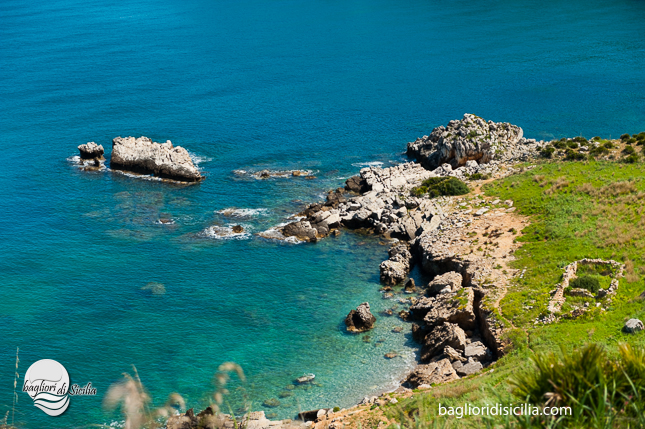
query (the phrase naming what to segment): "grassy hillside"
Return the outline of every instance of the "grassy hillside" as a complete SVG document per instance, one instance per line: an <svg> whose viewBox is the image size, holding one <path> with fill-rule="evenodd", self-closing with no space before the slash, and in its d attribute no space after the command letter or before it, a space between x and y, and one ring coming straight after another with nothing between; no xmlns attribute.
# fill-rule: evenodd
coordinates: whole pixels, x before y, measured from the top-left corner
<svg viewBox="0 0 645 429"><path fill-rule="evenodd" d="M526 270L521 279L517 278L500 304L503 316L513 329L507 334L513 350L482 374L417 393L409 400L387 411L403 426L441 427L643 427L645 420L643 390L632 391L628 381L627 388L619 391L613 381L613 371L623 372L619 355L619 344L628 342L637 351L645 348L645 332L626 334L620 331L628 318L645 318L645 164L592 160L581 162L546 162L517 175L489 183L483 188L486 195L513 200L519 214L530 216L531 222L516 239L524 244L515 254L514 268ZM599 403L594 412L581 405L577 408L583 415L565 420L501 417L489 421L476 417L437 417L438 406L454 406L520 402L519 389L514 389L512 381L519 378L525 381L539 374L531 362L532 357L553 353L546 361L546 370L563 366L560 378L569 377L586 386L588 391L602 391L607 386L609 395L627 393L624 408L636 406L631 403L640 401L640 417L631 416L632 409L622 411L609 399L604 409L599 398L577 398ZM551 291L560 280L565 265L583 258L613 259L626 264L626 276L620 279L618 292L606 310L595 306L593 298L569 297L562 309L563 314L589 301L588 310L579 317L547 325L534 322L539 316L545 314ZM566 356L590 343L600 345L600 349L587 350L585 356L570 356L581 371L565 366ZM638 368L632 378L645 378L645 360L639 354L636 358ZM595 361L598 365L598 378L590 382Z"/></svg>

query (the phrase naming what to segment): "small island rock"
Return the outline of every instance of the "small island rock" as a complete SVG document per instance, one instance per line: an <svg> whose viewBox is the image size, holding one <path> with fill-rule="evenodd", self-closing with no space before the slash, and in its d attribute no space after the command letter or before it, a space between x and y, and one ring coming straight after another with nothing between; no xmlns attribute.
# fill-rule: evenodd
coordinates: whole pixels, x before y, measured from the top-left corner
<svg viewBox="0 0 645 429"><path fill-rule="evenodd" d="M113 141L110 167L115 170L120 170L144 174L152 174L158 177L185 182L199 182L204 178L195 166L186 149L179 147L174 147L170 141L163 143L157 143L146 137L135 138L131 137L122 138L117 136Z"/></svg>
<svg viewBox="0 0 645 429"><path fill-rule="evenodd" d="M345 323L349 332L364 332L373 328L376 319L370 311L369 303L366 302L359 305L356 310L351 310L345 319Z"/></svg>

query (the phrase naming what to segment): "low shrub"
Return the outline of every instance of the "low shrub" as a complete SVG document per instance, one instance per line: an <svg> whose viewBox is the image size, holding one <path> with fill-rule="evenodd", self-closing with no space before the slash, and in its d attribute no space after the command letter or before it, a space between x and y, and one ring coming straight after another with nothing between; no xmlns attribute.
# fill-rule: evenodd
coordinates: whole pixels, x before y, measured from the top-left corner
<svg viewBox="0 0 645 429"><path fill-rule="evenodd" d="M572 140L579 143L584 145L588 144L588 140L585 138L581 136L577 136L579 137L574 137Z"/></svg>
<svg viewBox="0 0 645 429"><path fill-rule="evenodd" d="M554 151L555 153L555 148L551 146L547 146L549 147L546 147L540 151L540 155L545 158L552 158Z"/></svg>
<svg viewBox="0 0 645 429"><path fill-rule="evenodd" d="M431 198L442 196L448 196L463 195L469 193L470 191L467 185L462 181L454 177L433 177L424 181L420 187L414 188L411 191L414 196L421 196L426 194Z"/></svg>
<svg viewBox="0 0 645 429"><path fill-rule="evenodd" d="M639 161L639 157L638 154L634 153L633 153L626 157L625 157L623 161L626 163L633 164L638 162Z"/></svg>
<svg viewBox="0 0 645 429"><path fill-rule="evenodd" d="M628 145L623 149L623 153L630 155L636 152L633 146L629 145Z"/></svg>
<svg viewBox="0 0 645 429"><path fill-rule="evenodd" d="M565 141L560 140L558 141L553 141L552 144L555 148L560 149L564 149L568 146L567 145Z"/></svg>
<svg viewBox="0 0 645 429"><path fill-rule="evenodd" d="M470 180L485 180L491 177L487 174L477 173L475 173L466 177Z"/></svg>
<svg viewBox="0 0 645 429"><path fill-rule="evenodd" d="M628 140L630 137L631 136L627 133L620 135L620 139L624 141L624 140Z"/></svg>
<svg viewBox="0 0 645 429"><path fill-rule="evenodd" d="M567 146L572 149L577 149L579 146L578 142L574 140L572 140L567 142Z"/></svg>
<svg viewBox="0 0 645 429"><path fill-rule="evenodd" d="M575 161L585 160L586 158L585 154L579 153L577 152L572 149L567 149L565 153L566 155L564 160Z"/></svg>
<svg viewBox="0 0 645 429"><path fill-rule="evenodd" d="M601 145L596 147L595 147L590 150L590 155L595 156L604 155L609 153L609 149L605 146Z"/></svg>
<svg viewBox="0 0 645 429"><path fill-rule="evenodd" d="M608 142L605 142L603 146L608 149L610 149L614 148L614 144L610 141L606 141Z"/></svg>
<svg viewBox="0 0 645 429"><path fill-rule="evenodd" d="M578 288L585 289L593 293L597 293L600 288L600 283L598 279L589 275L584 275L577 278L570 282L570 288Z"/></svg>
<svg viewBox="0 0 645 429"><path fill-rule="evenodd" d="M638 140L635 138L633 137L629 139L625 142L628 144L633 144L637 142Z"/></svg>

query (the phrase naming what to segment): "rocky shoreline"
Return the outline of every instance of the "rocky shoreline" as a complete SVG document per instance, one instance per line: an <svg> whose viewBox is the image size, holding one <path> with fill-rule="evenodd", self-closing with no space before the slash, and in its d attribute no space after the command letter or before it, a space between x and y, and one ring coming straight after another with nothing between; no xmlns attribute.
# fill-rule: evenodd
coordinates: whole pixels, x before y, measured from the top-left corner
<svg viewBox="0 0 645 429"><path fill-rule="evenodd" d="M513 201L492 201L480 195L432 198L414 191L430 178L453 177L468 181L476 187L484 179L502 177L519 171L512 164L536 158L547 143L524 138L522 129L511 124L487 122L474 115L466 114L462 119L434 129L431 134L408 144L407 155L417 160L388 168L368 167L346 181L345 187L329 191L324 202L310 204L297 216L298 220L276 228L283 237L308 242L316 242L332 234L338 234L341 228L366 231L392 241L387 260L379 266L385 299L392 297L392 286L405 284L405 291L420 293L407 299L408 309L399 312L397 317L412 322L412 336L420 345L420 363L403 381L398 393L410 392L410 388L429 388L434 384L445 383L478 373L504 354L504 325L497 315L496 306L505 293L508 280L516 273L507 266L516 247L514 235L526 222L514 214ZM273 422L259 415L246 419L252 428L308 426L340 428L342 419L331 410L321 409L300 413L300 423L287 420ZM363 303L349 313L345 321L348 332L364 332L372 328L376 319L370 312L368 303ZM433 280L418 288L408 275L415 264ZM206 427L179 424L187 419L178 416L168 423L168 429ZM363 398L358 406L379 402L379 397Z"/></svg>

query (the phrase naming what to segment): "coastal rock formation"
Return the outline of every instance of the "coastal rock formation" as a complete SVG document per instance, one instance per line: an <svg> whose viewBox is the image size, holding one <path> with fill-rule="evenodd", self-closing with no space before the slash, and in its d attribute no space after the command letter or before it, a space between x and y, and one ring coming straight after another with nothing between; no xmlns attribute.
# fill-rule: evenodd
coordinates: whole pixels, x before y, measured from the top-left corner
<svg viewBox="0 0 645 429"><path fill-rule="evenodd" d="M194 165L186 149L179 147L174 147L170 141L163 143L157 143L146 137L135 138L131 137L122 138L118 137L113 140L113 145L110 165L112 169L144 174L150 174L162 178L185 182L199 182L204 178Z"/></svg>
<svg viewBox="0 0 645 429"><path fill-rule="evenodd" d="M447 126L440 126L434 129L429 136L422 137L413 142L408 143L407 152L408 156L415 159L428 169L433 170L446 163L455 168L466 165L467 161L475 161L479 164L484 164L496 159L506 161L523 159L536 152L537 143L533 140L523 139L523 132L521 128L509 123L495 123L491 121L487 122L478 116L470 114L465 114L462 120L451 120Z"/></svg>
<svg viewBox="0 0 645 429"><path fill-rule="evenodd" d="M465 333L458 325L451 323L445 323L430 331L424 338L421 351L421 362L427 362L435 356L440 355L446 346L449 346L456 350L465 351L466 343L466 337Z"/></svg>
<svg viewBox="0 0 645 429"><path fill-rule="evenodd" d="M407 276L412 266L413 258L407 243L403 242L396 242L390 249L388 253L389 259L380 264L380 278L381 282L387 285L395 285L401 283Z"/></svg>
<svg viewBox="0 0 645 429"><path fill-rule="evenodd" d="M432 305L424 318L425 323L432 328L447 322L454 323L465 330L472 330L476 328L476 320L473 308L474 298L474 293L472 288L464 288L456 293L447 293L439 295Z"/></svg>
<svg viewBox="0 0 645 429"><path fill-rule="evenodd" d="M459 379L459 377L448 359L443 359L436 362L432 362L428 364L419 365L415 369L408 377L406 381L410 387L415 388L419 387L421 385L428 385L444 383Z"/></svg>
<svg viewBox="0 0 645 429"><path fill-rule="evenodd" d="M92 159L103 160L104 149L102 145L98 145L94 142L89 142L78 146L80 153L80 158L83 160Z"/></svg>
<svg viewBox="0 0 645 429"><path fill-rule="evenodd" d="M369 303L366 302L359 305L356 310L351 310L345 319L345 323L349 332L364 332L372 329L376 321L376 319L370 311Z"/></svg>
<svg viewBox="0 0 645 429"><path fill-rule="evenodd" d="M435 295L443 293L456 292L462 288L463 279L462 275L456 272L452 271L441 275L436 276L427 286L427 292L432 295Z"/></svg>
<svg viewBox="0 0 645 429"><path fill-rule="evenodd" d="M414 187L420 185L422 181L434 175L416 163L408 163L384 169L373 167L361 169L360 176L348 179L346 187L356 191L363 191L363 194L356 196L344 196L342 188L328 193L325 203L310 204L300 215L309 223L309 227L317 230L317 238L322 238L338 227L342 226L352 229L367 229L388 238L396 238L404 240L412 240L423 233L437 227L441 218L441 210L434 201L424 198L411 197L408 192ZM309 237L309 233L297 235L288 225L280 229L284 236Z"/></svg>

